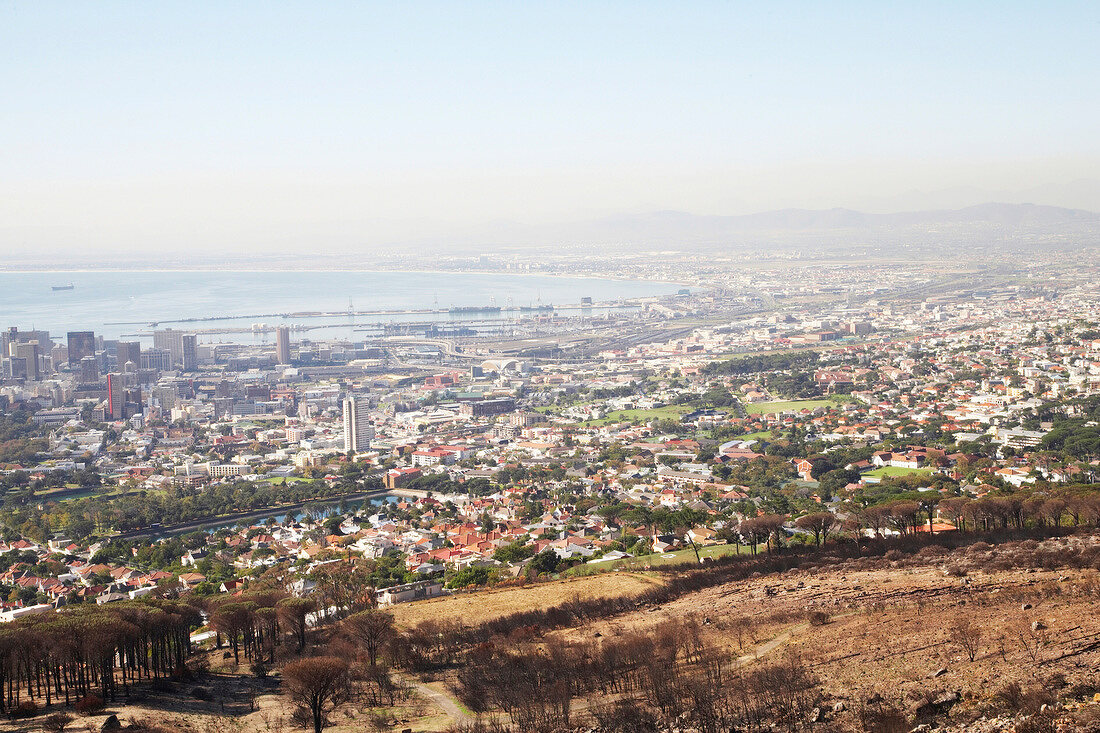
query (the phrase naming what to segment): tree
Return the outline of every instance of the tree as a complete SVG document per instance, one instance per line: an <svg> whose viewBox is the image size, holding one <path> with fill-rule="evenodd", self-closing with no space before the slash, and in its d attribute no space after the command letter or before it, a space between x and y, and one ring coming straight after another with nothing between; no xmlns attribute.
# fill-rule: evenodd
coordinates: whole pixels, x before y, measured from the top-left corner
<svg viewBox="0 0 1100 733"><path fill-rule="evenodd" d="M283 625L292 631L298 644L298 653L301 654L305 646L306 632L308 628L307 617L310 613L316 610L316 605L311 599L291 597L279 601L276 607L279 619Z"/></svg>
<svg viewBox="0 0 1100 733"><path fill-rule="evenodd" d="M828 512L820 512L799 517L795 522L795 526L801 529L809 531L813 533L816 547L821 547L822 543L827 540L828 534L837 524L837 520L835 516Z"/></svg>
<svg viewBox="0 0 1100 733"><path fill-rule="evenodd" d="M303 718L312 721L314 733L321 733L328 723L327 716L342 700L347 693L348 670L347 664L337 657L322 656L299 660L287 665L282 671L283 687Z"/></svg>
<svg viewBox="0 0 1100 733"><path fill-rule="evenodd" d="M528 571L531 575L535 576L543 574L551 574L556 571L560 563L560 558L556 552L548 548L534 556L528 565Z"/></svg>
<svg viewBox="0 0 1100 733"><path fill-rule="evenodd" d="M393 634L394 618L391 612L372 609L353 614L342 623L342 629L346 636L363 646L367 654L370 666L375 667L382 648Z"/></svg>

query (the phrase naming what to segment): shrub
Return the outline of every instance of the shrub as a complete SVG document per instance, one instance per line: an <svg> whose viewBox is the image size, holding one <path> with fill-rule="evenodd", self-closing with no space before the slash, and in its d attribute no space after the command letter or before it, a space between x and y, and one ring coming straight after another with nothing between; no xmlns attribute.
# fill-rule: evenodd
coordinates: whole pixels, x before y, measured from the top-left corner
<svg viewBox="0 0 1100 733"><path fill-rule="evenodd" d="M824 611L816 610L814 611L810 611L807 615L807 619L811 626L824 626L830 619L829 614Z"/></svg>
<svg viewBox="0 0 1100 733"><path fill-rule="evenodd" d="M46 717L42 725L44 730L50 733L62 733L69 724L73 720L72 716L65 713L55 713Z"/></svg>
<svg viewBox="0 0 1100 733"><path fill-rule="evenodd" d="M24 700L18 704L15 708L11 710L10 715L11 719L22 719L32 717L38 713L38 706L34 701L28 700Z"/></svg>
<svg viewBox="0 0 1100 733"><path fill-rule="evenodd" d="M74 707L77 712L83 714L91 714L103 709L104 705L103 699L96 695L92 694L88 694L76 702Z"/></svg>
<svg viewBox="0 0 1100 733"><path fill-rule="evenodd" d="M261 660L256 660L251 664L250 669L253 675L259 679L265 679L268 677L270 670L268 666Z"/></svg>
<svg viewBox="0 0 1100 733"><path fill-rule="evenodd" d="M886 702L864 706L859 712L859 719L861 730L865 733L907 733L910 729L907 718L899 708Z"/></svg>

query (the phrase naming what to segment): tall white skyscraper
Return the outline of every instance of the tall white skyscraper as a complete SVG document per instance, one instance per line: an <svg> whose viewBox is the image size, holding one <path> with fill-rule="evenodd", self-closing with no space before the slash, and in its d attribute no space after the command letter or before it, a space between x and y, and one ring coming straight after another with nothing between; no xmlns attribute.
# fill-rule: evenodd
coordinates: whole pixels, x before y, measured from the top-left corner
<svg viewBox="0 0 1100 733"><path fill-rule="evenodd" d="M360 397L350 393L343 401L344 443L345 452L357 452L369 449L371 440L374 436L374 429L369 421L368 410L369 406L367 402Z"/></svg>

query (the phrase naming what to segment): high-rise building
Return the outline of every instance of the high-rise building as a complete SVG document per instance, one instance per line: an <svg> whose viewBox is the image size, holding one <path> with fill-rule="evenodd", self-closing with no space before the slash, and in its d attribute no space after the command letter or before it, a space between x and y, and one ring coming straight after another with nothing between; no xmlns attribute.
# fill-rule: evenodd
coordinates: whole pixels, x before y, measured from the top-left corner
<svg viewBox="0 0 1100 733"><path fill-rule="evenodd" d="M97 358L93 355L83 357L79 362L80 382L87 384L91 384L99 381L99 371Z"/></svg>
<svg viewBox="0 0 1100 733"><path fill-rule="evenodd" d="M182 342L183 332L178 330L169 328L155 331L153 335L154 347L159 349L163 349L169 352L172 365L177 366L181 364L183 359L183 347Z"/></svg>
<svg viewBox="0 0 1100 733"><path fill-rule="evenodd" d="M361 397L350 393L343 401L343 415L345 452L357 452L369 449L371 440L374 436L374 429L369 420L369 403Z"/></svg>
<svg viewBox="0 0 1100 733"><path fill-rule="evenodd" d="M8 367L8 375L13 378L17 379L21 378L26 379L28 375L27 359L20 357L12 356L6 360Z"/></svg>
<svg viewBox="0 0 1100 733"><path fill-rule="evenodd" d="M119 371L125 372L130 371L138 371L141 367L141 349L140 342L125 342L121 341L117 343L116 356L116 361ZM126 366L129 362L134 366L128 370Z"/></svg>
<svg viewBox="0 0 1100 733"><path fill-rule="evenodd" d="M192 334L184 334L181 339L181 349L182 353L181 366L184 371L193 371L197 369L197 337Z"/></svg>
<svg viewBox="0 0 1100 733"><path fill-rule="evenodd" d="M9 345L10 355L13 358L17 358L25 360L25 376L28 380L37 381L41 378L39 363L39 345L37 341L30 341L26 342L16 342Z"/></svg>
<svg viewBox="0 0 1100 733"><path fill-rule="evenodd" d="M95 356L96 346L94 332L90 331L76 331L67 333L68 360L70 365L74 368L78 365L85 356Z"/></svg>
<svg viewBox="0 0 1100 733"><path fill-rule="evenodd" d="M107 409L108 417L113 420L120 420L124 418L124 410L126 395L121 374L113 373L107 374Z"/></svg>
<svg viewBox="0 0 1100 733"><path fill-rule="evenodd" d="M276 329L276 355L277 363L282 364L290 364L290 351L289 328L285 326L281 326Z"/></svg>
<svg viewBox="0 0 1100 733"><path fill-rule="evenodd" d="M167 371L172 369L171 353L167 350L162 348L153 348L144 350L140 352L140 369L147 370Z"/></svg>
<svg viewBox="0 0 1100 733"><path fill-rule="evenodd" d="M172 365L181 368L186 371L197 369L197 340L195 336L171 328L154 331L154 348L163 349L169 352Z"/></svg>

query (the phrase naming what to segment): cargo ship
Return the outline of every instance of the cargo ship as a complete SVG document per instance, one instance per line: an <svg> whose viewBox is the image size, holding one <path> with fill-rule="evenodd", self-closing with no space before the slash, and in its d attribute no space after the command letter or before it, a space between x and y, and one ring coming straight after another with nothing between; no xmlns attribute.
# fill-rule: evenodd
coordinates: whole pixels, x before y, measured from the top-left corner
<svg viewBox="0 0 1100 733"><path fill-rule="evenodd" d="M52 291L65 291L74 289L74 283L70 283L66 285L56 285L52 286Z"/></svg>

